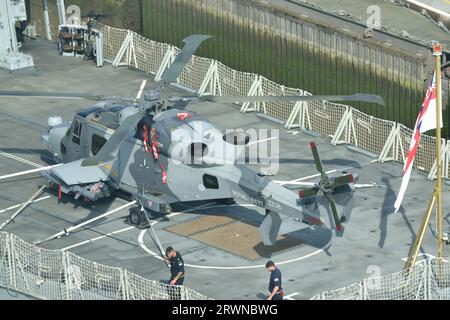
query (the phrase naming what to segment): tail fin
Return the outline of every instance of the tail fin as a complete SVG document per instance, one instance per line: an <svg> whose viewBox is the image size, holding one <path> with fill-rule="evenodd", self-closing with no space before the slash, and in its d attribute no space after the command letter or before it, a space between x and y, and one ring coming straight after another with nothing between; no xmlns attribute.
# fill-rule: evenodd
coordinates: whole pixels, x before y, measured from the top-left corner
<svg viewBox="0 0 450 320"><path fill-rule="evenodd" d="M278 213L266 209L266 216L260 226L259 229L260 236L265 246L266 245L272 245L275 243L278 236L282 221Z"/></svg>

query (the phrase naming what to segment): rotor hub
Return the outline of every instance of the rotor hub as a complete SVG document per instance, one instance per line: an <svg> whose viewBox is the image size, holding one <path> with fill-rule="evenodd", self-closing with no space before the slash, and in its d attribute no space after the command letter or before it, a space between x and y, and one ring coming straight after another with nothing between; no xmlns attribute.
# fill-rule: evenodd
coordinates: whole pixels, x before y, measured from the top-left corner
<svg viewBox="0 0 450 320"><path fill-rule="evenodd" d="M325 194L327 195L331 195L333 193L333 189L332 184L328 179L323 179L319 182L318 186L321 191Z"/></svg>
<svg viewBox="0 0 450 320"><path fill-rule="evenodd" d="M145 102L152 102L157 101L160 97L160 91L158 90L150 90L146 92L145 92L143 96Z"/></svg>

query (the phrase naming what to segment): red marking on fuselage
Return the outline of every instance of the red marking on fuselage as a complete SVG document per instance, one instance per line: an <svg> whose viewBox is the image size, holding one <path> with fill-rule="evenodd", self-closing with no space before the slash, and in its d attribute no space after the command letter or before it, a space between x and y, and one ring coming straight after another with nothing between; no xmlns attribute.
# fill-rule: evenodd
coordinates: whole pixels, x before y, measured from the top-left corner
<svg viewBox="0 0 450 320"><path fill-rule="evenodd" d="M311 216L307 216L307 220L309 224L314 225L322 225L323 223L321 219L319 218L318 218Z"/></svg>
<svg viewBox="0 0 450 320"><path fill-rule="evenodd" d="M62 195L62 187L61 182L58 187L58 205L61 201Z"/></svg>
<svg viewBox="0 0 450 320"><path fill-rule="evenodd" d="M176 114L177 118L178 118L182 121L183 121L187 118L191 118L192 116L187 112L180 112L182 113L178 113Z"/></svg>

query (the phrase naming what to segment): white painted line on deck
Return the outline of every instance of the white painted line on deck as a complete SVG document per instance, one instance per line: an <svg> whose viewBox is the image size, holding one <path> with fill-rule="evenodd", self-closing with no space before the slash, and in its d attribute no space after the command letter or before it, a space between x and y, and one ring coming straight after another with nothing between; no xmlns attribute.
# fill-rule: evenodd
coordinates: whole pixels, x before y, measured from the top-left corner
<svg viewBox="0 0 450 320"><path fill-rule="evenodd" d="M0 214L8 211L11 210L18 208L24 204L25 203L21 203L21 204L14 205L10 207L0 210ZM37 199L31 202L31 203L35 203L50 198L50 196L44 196L42 197Z"/></svg>
<svg viewBox="0 0 450 320"><path fill-rule="evenodd" d="M145 78L141 83L141 85L138 92L135 101L136 99L136 101L140 99L143 91L146 85L147 81Z"/></svg>
<svg viewBox="0 0 450 320"><path fill-rule="evenodd" d="M60 249L60 250L64 251L78 247L107 237L113 235L117 234L130 230L135 229L135 227L134 226L130 226L119 230L108 233L101 236L97 237L87 240L83 241L73 245Z"/></svg>
<svg viewBox="0 0 450 320"><path fill-rule="evenodd" d="M300 178L292 180L286 181L279 181L281 180L273 181L279 183L280 185L291 184L293 183L302 181L307 180L321 176L319 172L318 174L316 174ZM350 166L352 167L348 167L339 169L335 169L327 171L326 170L326 174L334 173L339 171L343 171L351 169L356 168L355 166ZM361 164L360 167L374 163L379 161L377 160L379 159L374 159L364 164Z"/></svg>
<svg viewBox="0 0 450 320"><path fill-rule="evenodd" d="M135 228L134 226L130 226L116 231L111 232L107 234L87 240L83 241L67 247L61 249L59 249L64 251L67 250L93 242L107 237L111 235L112 235L124 232ZM188 210L183 212L175 212L170 214L165 217L171 217L176 216L182 213L188 212L190 210L201 209L208 208L207 206L211 204L205 204ZM158 222L159 221L153 221L151 224L152 226Z"/></svg>
<svg viewBox="0 0 450 320"><path fill-rule="evenodd" d="M107 212L93 218L86 221L70 227L69 226L66 230L65 228L61 231L43 240L38 240L33 243L36 245L38 245L44 242L45 242L58 238L62 237L64 235L68 235L73 231L93 222L110 215L126 208L137 203L136 199L132 201L127 203L119 207Z"/></svg>
<svg viewBox="0 0 450 320"><path fill-rule="evenodd" d="M292 297L297 295L300 293L296 292L293 292L295 293L292 293L283 297L285 298L283 299L288 300L297 300L292 298Z"/></svg>
<svg viewBox="0 0 450 320"><path fill-rule="evenodd" d="M55 165L44 167L40 167L40 168L23 171L11 174L3 175L5 176L0 176L0 180L2 180L10 178L24 175L42 171L46 170L59 166L63 165L61 164L57 164Z"/></svg>
<svg viewBox="0 0 450 320"><path fill-rule="evenodd" d="M273 139L277 139L280 137L270 137L272 138L268 138L264 139L251 142L250 142L246 145L249 146L255 144L261 143L266 141L275 140Z"/></svg>
<svg viewBox="0 0 450 320"><path fill-rule="evenodd" d="M43 166L34 162L28 160L5 152L0 151L0 155L6 157L23 163L26 164L30 165L37 168L43 168Z"/></svg>
<svg viewBox="0 0 450 320"><path fill-rule="evenodd" d="M283 185L289 184L290 185L299 185L310 186L314 186L318 183L312 182L298 181L294 182L285 180L274 180L272 181L278 184Z"/></svg>

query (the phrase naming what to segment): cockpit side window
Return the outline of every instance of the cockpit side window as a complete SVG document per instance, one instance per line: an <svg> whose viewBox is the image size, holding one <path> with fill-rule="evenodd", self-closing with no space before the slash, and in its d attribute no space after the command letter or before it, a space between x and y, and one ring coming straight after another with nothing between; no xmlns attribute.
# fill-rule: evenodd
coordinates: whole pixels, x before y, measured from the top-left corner
<svg viewBox="0 0 450 320"><path fill-rule="evenodd" d="M81 121L77 120L76 119L74 125L73 129L72 140L74 144L80 145L82 130L82 125Z"/></svg>
<svg viewBox="0 0 450 320"><path fill-rule="evenodd" d="M92 135L91 147L91 151L93 155L96 155L101 148L106 142L106 139L102 137L95 134Z"/></svg>

